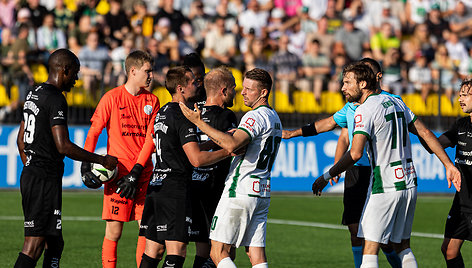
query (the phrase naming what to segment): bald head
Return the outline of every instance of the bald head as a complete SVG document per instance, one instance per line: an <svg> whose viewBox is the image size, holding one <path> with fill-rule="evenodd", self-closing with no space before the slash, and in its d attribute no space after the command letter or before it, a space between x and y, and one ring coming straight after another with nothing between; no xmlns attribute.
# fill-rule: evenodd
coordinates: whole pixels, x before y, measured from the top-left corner
<svg viewBox="0 0 472 268"><path fill-rule="evenodd" d="M80 66L79 60L78 59L76 55L69 50L67 49L58 49L50 55L48 62L48 64L50 72L56 72L60 69L62 69L66 67L70 68L73 66Z"/></svg>
<svg viewBox="0 0 472 268"><path fill-rule="evenodd" d="M70 91L73 86L78 78L78 74L80 67L80 63L76 55L67 49L59 49L52 53L48 60L49 72L47 83L51 84L55 86L62 91Z"/></svg>
<svg viewBox="0 0 472 268"><path fill-rule="evenodd" d="M207 73L204 79L204 83L205 89L207 96L214 96L218 92L220 88L230 88L235 86L235 80L231 72L228 68L222 66L217 68L216 68Z"/></svg>

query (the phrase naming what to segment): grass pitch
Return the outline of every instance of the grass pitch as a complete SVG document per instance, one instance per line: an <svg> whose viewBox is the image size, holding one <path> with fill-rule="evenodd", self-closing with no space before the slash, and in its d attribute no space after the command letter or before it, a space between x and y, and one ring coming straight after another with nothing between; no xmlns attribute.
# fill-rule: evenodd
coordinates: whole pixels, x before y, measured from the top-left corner
<svg viewBox="0 0 472 268"><path fill-rule="evenodd" d="M291 195L273 194L270 208L267 241L267 253L270 267L353 267L353 263L348 231L340 225L342 209L342 197L330 195L319 197L308 195ZM63 231L65 242L65 247L61 263L61 267L101 267L101 248L105 225L100 219L102 200L102 192L95 191L63 192ZM419 195L417 205L411 242L413 251L420 267L446 267L440 249L446 216L452 202L452 196L427 196ZM0 267L13 267L23 242L23 230L21 200L19 191L0 191L3 206L0 211ZM118 267L135 267L135 251L138 229L136 222L126 223L118 249ZM472 266L472 243L465 241L462 252L466 266ZM237 267L251 267L243 249L238 249L236 263ZM193 242L188 247L187 258L184 267L192 267L195 252ZM390 267L381 252L379 258L380 267ZM36 266L41 267L41 259Z"/></svg>

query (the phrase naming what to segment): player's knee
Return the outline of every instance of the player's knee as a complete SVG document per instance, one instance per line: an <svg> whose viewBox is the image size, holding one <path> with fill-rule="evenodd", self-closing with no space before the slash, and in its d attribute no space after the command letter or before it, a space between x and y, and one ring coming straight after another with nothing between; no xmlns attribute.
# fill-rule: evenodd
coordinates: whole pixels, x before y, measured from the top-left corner
<svg viewBox="0 0 472 268"><path fill-rule="evenodd" d="M107 225L105 237L110 240L113 241L117 241L121 238L122 232L122 225L120 226L109 226Z"/></svg>
<svg viewBox="0 0 472 268"><path fill-rule="evenodd" d="M24 244L22 249L22 253L30 257L35 260L39 259L44 249L45 243L45 238L43 237L25 237L25 239Z"/></svg>
<svg viewBox="0 0 472 268"><path fill-rule="evenodd" d="M452 247L447 244L446 244L443 243L442 247L441 245L441 251L443 255L446 259L446 260L453 259L460 255L460 253L459 249L455 248Z"/></svg>
<svg viewBox="0 0 472 268"><path fill-rule="evenodd" d="M216 249L217 248L212 247L210 251L210 258L214 261L212 262L218 263L221 259L222 252L221 251Z"/></svg>

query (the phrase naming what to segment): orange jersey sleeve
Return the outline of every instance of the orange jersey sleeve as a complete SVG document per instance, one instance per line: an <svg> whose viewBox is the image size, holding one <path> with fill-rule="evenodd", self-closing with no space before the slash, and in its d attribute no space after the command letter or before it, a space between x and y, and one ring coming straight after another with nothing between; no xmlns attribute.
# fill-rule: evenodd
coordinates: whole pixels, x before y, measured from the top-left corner
<svg viewBox="0 0 472 268"><path fill-rule="evenodd" d="M92 139L92 135L100 132L105 126L108 134L107 147L108 154L118 157L118 162L119 176L127 175L134 165L140 159L142 165L148 170L152 170L152 162L150 156L153 149L147 148L154 145L146 145L146 136L151 135L155 116L160 106L158 98L150 92L143 90L136 96L131 95L123 85L106 93L100 101L91 120L92 124L90 134Z"/></svg>

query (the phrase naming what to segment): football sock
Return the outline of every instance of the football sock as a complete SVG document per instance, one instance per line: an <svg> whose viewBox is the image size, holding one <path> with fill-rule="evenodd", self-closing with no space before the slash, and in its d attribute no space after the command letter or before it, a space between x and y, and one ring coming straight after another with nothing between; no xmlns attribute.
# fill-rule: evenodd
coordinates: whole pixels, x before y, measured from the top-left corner
<svg viewBox="0 0 472 268"><path fill-rule="evenodd" d="M387 252L382 249L383 252L392 268L402 268L402 262L394 250L390 251L392 252Z"/></svg>
<svg viewBox="0 0 472 268"><path fill-rule="evenodd" d="M162 268L182 268L185 260L185 258L181 256L175 255L167 255L164 261Z"/></svg>
<svg viewBox="0 0 472 268"><path fill-rule="evenodd" d="M143 253L141 261L139 268L157 268L159 263L160 259L158 259L152 258L147 255L144 253Z"/></svg>
<svg viewBox="0 0 472 268"><path fill-rule="evenodd" d="M263 263L262 263L252 266L252 268L268 268L268 264L269 263L265 262Z"/></svg>
<svg viewBox="0 0 472 268"><path fill-rule="evenodd" d="M458 256L452 259L448 260L446 260L447 268L463 268L465 267L462 256L460 253Z"/></svg>
<svg viewBox="0 0 472 268"><path fill-rule="evenodd" d="M43 268L54 268L59 267L59 265L64 246L64 241L62 237L63 236L48 236L46 241L48 249L45 249L43 263Z"/></svg>
<svg viewBox="0 0 472 268"><path fill-rule="evenodd" d="M355 268L359 268L361 267L363 254L362 253L362 246L353 246L352 249L354 260Z"/></svg>
<svg viewBox="0 0 472 268"><path fill-rule="evenodd" d="M225 257L227 258L222 259L217 266L219 268L237 268L235 264L233 262L230 257Z"/></svg>
<svg viewBox="0 0 472 268"><path fill-rule="evenodd" d="M117 241L112 241L105 238L104 237L102 248L102 264L103 268L114 268L116 267L117 259Z"/></svg>
<svg viewBox="0 0 472 268"><path fill-rule="evenodd" d="M43 268L48 268L59 267L60 257L62 256L53 256L56 254L52 254L51 251L52 250L46 249L44 253Z"/></svg>
<svg viewBox="0 0 472 268"><path fill-rule="evenodd" d="M399 253L398 255L399 257L402 261L402 267L405 268L418 268L417 263L414 255L410 248L407 248Z"/></svg>
<svg viewBox="0 0 472 268"><path fill-rule="evenodd" d="M202 268L205 263L207 260L208 259L197 255L195 255L195 258L193 264L193 268Z"/></svg>
<svg viewBox="0 0 472 268"><path fill-rule="evenodd" d="M378 268L378 256L376 255L363 255L361 267L364 268Z"/></svg>
<svg viewBox="0 0 472 268"><path fill-rule="evenodd" d="M146 238L143 236L138 236L137 246L136 251L136 260L137 266L138 268L141 262L141 259L144 253L146 242Z"/></svg>
<svg viewBox="0 0 472 268"><path fill-rule="evenodd" d="M36 262L38 262L27 255L26 255L21 252L20 252L18 257L14 266L14 268L32 268L36 266Z"/></svg>

